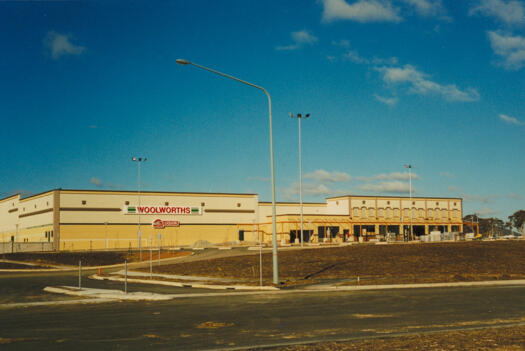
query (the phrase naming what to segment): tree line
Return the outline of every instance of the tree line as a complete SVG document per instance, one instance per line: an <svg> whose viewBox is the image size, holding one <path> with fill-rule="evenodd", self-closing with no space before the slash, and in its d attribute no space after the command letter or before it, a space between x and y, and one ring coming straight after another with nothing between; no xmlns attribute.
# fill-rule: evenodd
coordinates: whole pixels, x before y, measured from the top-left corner
<svg viewBox="0 0 525 351"><path fill-rule="evenodd" d="M466 222L474 222L479 224L479 232L485 235L489 235L491 236L495 235L499 236L512 234L514 229L519 232L524 236L525 210L518 210L513 214L509 216L507 221L504 221L501 219L493 217L489 218L482 218L475 214L471 214L467 215L462 219ZM470 231L469 227L466 227L465 230Z"/></svg>

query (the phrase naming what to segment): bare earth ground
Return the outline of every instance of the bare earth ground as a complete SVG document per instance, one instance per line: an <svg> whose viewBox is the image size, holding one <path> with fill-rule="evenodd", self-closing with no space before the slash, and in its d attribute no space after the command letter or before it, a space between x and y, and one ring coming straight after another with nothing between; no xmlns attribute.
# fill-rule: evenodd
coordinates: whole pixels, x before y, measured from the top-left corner
<svg viewBox="0 0 525 351"><path fill-rule="evenodd" d="M346 342L332 342L304 345L296 345L284 347L272 348L266 350L291 351L315 351L319 350L340 351L371 350L369 351L428 350L474 350L481 351L486 350L509 351L521 351L525 350L525 326L519 326L515 327L493 328L474 330L465 330L393 337Z"/></svg>
<svg viewBox="0 0 525 351"><path fill-rule="evenodd" d="M130 262L139 262L139 252L134 251L132 252L94 251L85 251L83 252L53 252L31 253L17 253L1 255L0 259L16 261L29 262L44 265L61 265L78 266L80 260L83 266L100 266L118 264L122 264L126 259L128 263ZM17 265L12 263L0 262L0 269L24 269L47 268L24 265ZM162 251L161 258L177 257L191 254L187 252L175 251ZM143 250L142 255L142 260L149 260L149 251ZM152 251L152 257L154 260L158 259L158 251Z"/></svg>
<svg viewBox="0 0 525 351"><path fill-rule="evenodd" d="M494 241L492 242L463 242L420 244L356 245L343 247L279 251L279 275L282 285L289 286L327 281L332 279L339 280L339 284L356 285L358 276L361 284L386 284L442 282L525 279L525 241ZM257 285L259 274L259 256L256 251L254 255L222 258L160 266L153 269L157 273L231 278L250 281ZM264 284L271 284L272 276L272 253L263 253L262 258Z"/></svg>

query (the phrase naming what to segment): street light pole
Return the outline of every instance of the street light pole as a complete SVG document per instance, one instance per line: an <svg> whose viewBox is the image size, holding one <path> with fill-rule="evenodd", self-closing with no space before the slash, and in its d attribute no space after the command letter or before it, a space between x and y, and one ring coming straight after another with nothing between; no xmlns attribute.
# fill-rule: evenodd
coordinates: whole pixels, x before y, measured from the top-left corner
<svg viewBox="0 0 525 351"><path fill-rule="evenodd" d="M278 262L277 249L276 226L276 215L275 192L274 162L273 141L272 116L272 107L270 95L267 90L260 86L248 82L232 76L192 62L182 59L177 59L176 62L182 65L190 65L236 81L263 91L267 97L269 106L269 126L270 148L270 157L271 179L272 207L272 237L273 269L273 283L278 285Z"/></svg>
<svg viewBox="0 0 525 351"><path fill-rule="evenodd" d="M132 157L132 161L137 162L138 170L138 205L137 209L138 219L138 229L137 233L139 244L139 250L140 262L142 259L142 248L141 244L142 240L141 223L140 210L141 205L140 178L140 167L141 163L147 161L147 158L137 157Z"/></svg>
<svg viewBox="0 0 525 351"><path fill-rule="evenodd" d="M299 146L299 185L300 207L300 235L301 247L303 247L304 236L303 235L303 211L302 188L302 162L301 149L302 151L301 142L301 121L303 117L299 112L295 117L290 111L290 117L294 119L294 117L298 119L298 124ZM303 118L309 118L310 114L306 114Z"/></svg>
<svg viewBox="0 0 525 351"><path fill-rule="evenodd" d="M408 164L410 165L404 165L405 168L408 168L409 172L409 188L410 208L410 240L413 240L413 231L412 227L413 213L412 200L412 196L411 173L412 165Z"/></svg>

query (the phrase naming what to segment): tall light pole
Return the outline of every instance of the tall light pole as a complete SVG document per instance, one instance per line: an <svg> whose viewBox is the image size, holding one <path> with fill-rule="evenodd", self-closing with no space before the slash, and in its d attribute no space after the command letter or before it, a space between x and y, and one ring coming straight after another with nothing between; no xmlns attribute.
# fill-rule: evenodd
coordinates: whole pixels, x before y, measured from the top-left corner
<svg viewBox="0 0 525 351"><path fill-rule="evenodd" d="M413 240L413 236L412 221L413 215L412 200L412 196L411 173L412 165L408 164L409 165L404 165L404 168L408 168L409 174L409 188L410 208L410 240Z"/></svg>
<svg viewBox="0 0 525 351"><path fill-rule="evenodd" d="M275 193L274 163L273 142L272 113L271 97L267 90L260 86L248 82L224 73L191 62L183 59L177 59L176 62L182 65L190 65L233 80L260 90L264 92L268 99L269 109L270 158L271 178L272 208L272 242L273 250L272 248L273 258L273 283L278 285L278 264L277 249L276 226L276 216Z"/></svg>
<svg viewBox="0 0 525 351"><path fill-rule="evenodd" d="M137 162L138 170L138 207L141 207L140 186L140 169L141 163L147 161L147 158L137 157L132 157L132 162ZM137 208L138 220L138 229L137 233L139 244L139 250L140 260L142 260L142 249L141 244L142 238L141 225L140 210L141 209Z"/></svg>
<svg viewBox="0 0 525 351"><path fill-rule="evenodd" d="M299 184L300 206L300 235L301 247L303 247L304 236L303 235L303 210L302 189L302 165L301 148L302 150L301 143L301 122L302 118L309 118L310 114L306 114L304 117L299 112L295 117L290 111L290 117L294 119L294 117L298 119L298 124L299 146Z"/></svg>

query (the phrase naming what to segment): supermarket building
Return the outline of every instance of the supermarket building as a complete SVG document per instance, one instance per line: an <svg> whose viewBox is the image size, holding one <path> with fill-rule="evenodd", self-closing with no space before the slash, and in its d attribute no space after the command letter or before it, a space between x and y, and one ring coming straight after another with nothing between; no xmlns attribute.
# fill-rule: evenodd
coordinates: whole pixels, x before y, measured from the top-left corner
<svg viewBox="0 0 525 351"><path fill-rule="evenodd" d="M19 194L0 199L0 243L46 243L55 250L114 249L138 248L140 242L142 247L163 245L173 247L194 245L200 241L216 244L271 242L272 238L271 221L272 207L270 202L259 202L257 194L163 192L141 192L140 199L135 191L77 190L54 189L43 193L22 198ZM305 242L342 241L360 241L391 233L399 238L409 230L411 224L415 235L419 236L437 230L443 232L463 232L462 198L374 196L348 196L328 197L323 203L304 203L303 233ZM277 202L276 207L277 237L279 244L296 243L300 236L300 207L298 203Z"/></svg>

